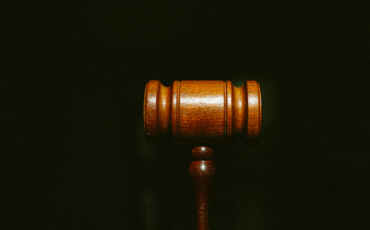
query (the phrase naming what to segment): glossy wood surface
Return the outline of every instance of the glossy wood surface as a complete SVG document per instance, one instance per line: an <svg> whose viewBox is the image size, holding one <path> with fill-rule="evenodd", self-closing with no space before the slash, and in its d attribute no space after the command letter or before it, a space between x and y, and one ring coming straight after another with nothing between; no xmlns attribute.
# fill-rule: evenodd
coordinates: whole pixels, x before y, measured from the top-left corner
<svg viewBox="0 0 370 230"><path fill-rule="evenodd" d="M193 157L198 159L199 160L206 160L210 159L214 156L214 152L211 148L204 146L200 146L195 148L191 151L191 153Z"/></svg>
<svg viewBox="0 0 370 230"><path fill-rule="evenodd" d="M262 111L261 93L259 84L255 81L247 81L240 87L234 87L230 81L174 81L172 85L168 87L163 86L159 80L152 80L147 83L145 91L143 116L145 136L147 140L159 143L163 139L169 138L177 142L189 143L193 146L200 145L190 152L195 159L190 165L189 171L194 183L196 195L197 230L209 230L209 198L212 181L215 173L215 165L212 159L214 150L204 145L213 146L229 143L235 139L243 139L248 146L257 144L261 131Z"/></svg>
<svg viewBox="0 0 370 230"><path fill-rule="evenodd" d="M207 160L198 160L192 162L189 168L189 171L193 181L196 193L196 202L197 224L197 230L209 230L209 225L208 221L209 219L209 199L211 186L212 182L215 172L215 166L213 161ZM208 148L207 150L212 150ZM204 154L207 155L209 154Z"/></svg>
<svg viewBox="0 0 370 230"><path fill-rule="evenodd" d="M152 80L147 83L145 91L144 102L144 129L147 140L156 141L165 137L169 137L181 142L188 142L201 145L218 144L223 144L234 139L242 139L248 144L253 145L257 143L261 131L262 109L260 86L256 81L246 81L244 85L240 87L234 87L230 81L175 81L171 86L167 87L163 86L159 80Z"/></svg>

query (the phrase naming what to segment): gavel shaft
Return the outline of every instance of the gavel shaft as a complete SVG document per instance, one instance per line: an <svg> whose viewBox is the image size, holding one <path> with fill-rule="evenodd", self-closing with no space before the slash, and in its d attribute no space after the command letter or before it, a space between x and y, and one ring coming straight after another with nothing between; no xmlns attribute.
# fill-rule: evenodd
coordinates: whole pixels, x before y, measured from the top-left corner
<svg viewBox="0 0 370 230"><path fill-rule="evenodd" d="M202 146L196 148L192 150L192 155L198 159L194 161L190 164L189 171L191 176L193 180L194 185L196 194L196 203L197 225L197 230L209 230L208 217L209 219L209 198L212 181L215 173L215 166L214 162L209 159L213 157L213 150L207 147Z"/></svg>
<svg viewBox="0 0 370 230"><path fill-rule="evenodd" d="M208 217L209 219L209 201L210 189L213 178L215 171L214 161L193 161L190 166L189 170L191 175L193 179L194 185L196 192L196 203L197 225L197 230L209 230Z"/></svg>

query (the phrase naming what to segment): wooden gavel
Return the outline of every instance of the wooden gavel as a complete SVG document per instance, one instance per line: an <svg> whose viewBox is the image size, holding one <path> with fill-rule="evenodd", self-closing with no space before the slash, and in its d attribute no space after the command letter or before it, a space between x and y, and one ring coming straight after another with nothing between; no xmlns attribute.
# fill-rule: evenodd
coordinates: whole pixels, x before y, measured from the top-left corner
<svg viewBox="0 0 370 230"><path fill-rule="evenodd" d="M260 87L256 81L246 81L242 87L234 87L230 81L174 81L172 85L168 87L163 86L159 80L150 80L146 86L144 100L144 130L146 139L151 142L160 142L164 139L171 139L177 143L185 143L193 146L191 154L197 159L190 164L189 171L195 186L196 192L197 230L208 230L208 204L210 187L215 171L215 166L212 160L214 152L209 146L215 146L229 143L236 139L241 139L248 145L257 145L261 131L262 107Z"/></svg>

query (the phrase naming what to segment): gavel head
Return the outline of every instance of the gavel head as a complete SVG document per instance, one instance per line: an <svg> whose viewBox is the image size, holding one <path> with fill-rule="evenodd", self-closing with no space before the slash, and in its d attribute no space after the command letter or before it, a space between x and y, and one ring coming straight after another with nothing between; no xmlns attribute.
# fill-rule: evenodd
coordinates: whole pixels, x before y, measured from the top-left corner
<svg viewBox="0 0 370 230"><path fill-rule="evenodd" d="M241 139L248 145L257 145L261 130L262 110L261 93L259 84L255 81L247 81L240 87L234 87L230 81L174 81L172 85L168 87L163 86L161 82L157 80L150 80L146 86L144 100L144 109L143 113L144 121L144 132L147 140L151 142L159 142L164 139L172 139L177 142L186 143L191 143L195 145L215 145L223 143L229 143L236 139Z"/></svg>

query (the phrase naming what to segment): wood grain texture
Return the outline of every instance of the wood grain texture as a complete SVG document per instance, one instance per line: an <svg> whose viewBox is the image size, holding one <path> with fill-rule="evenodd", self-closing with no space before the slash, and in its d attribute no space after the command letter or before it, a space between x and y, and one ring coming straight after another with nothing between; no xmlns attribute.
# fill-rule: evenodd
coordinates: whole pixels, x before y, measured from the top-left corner
<svg viewBox="0 0 370 230"><path fill-rule="evenodd" d="M260 85L255 81L247 81L240 87L234 87L230 81L175 81L170 87L164 87L158 79L147 82L144 98L144 112L143 110L145 136L147 140L157 142L165 138L170 138L176 141L190 143L194 146L200 145L191 151L192 156L197 159L190 164L189 171L194 183L196 194L197 230L208 230L210 188L215 172L215 164L211 159L215 152L205 145L213 146L230 142L235 139L243 139L248 146L257 144L261 131L262 107Z"/></svg>
<svg viewBox="0 0 370 230"><path fill-rule="evenodd" d="M179 136L184 139L200 139L204 138L213 139L220 139L224 137L226 129L225 124L225 89L223 81L182 81L180 88L180 101L179 116L180 120L179 125Z"/></svg>
<svg viewBox="0 0 370 230"><path fill-rule="evenodd" d="M196 201L197 223L197 230L209 230L209 198L211 185L215 172L215 166L213 161L193 161L190 166L189 169L190 174L193 180L194 185L196 193Z"/></svg>
<svg viewBox="0 0 370 230"><path fill-rule="evenodd" d="M247 145L254 145L258 143L261 130L262 112L261 92L259 84L255 81L246 81L244 85L240 87L234 87L230 81L175 81L170 87L164 87L159 80L152 80L147 83L145 91L144 102L144 130L147 140L154 141L159 141L165 137L182 142L189 142L198 145L205 145L224 144L236 139L243 139Z"/></svg>

